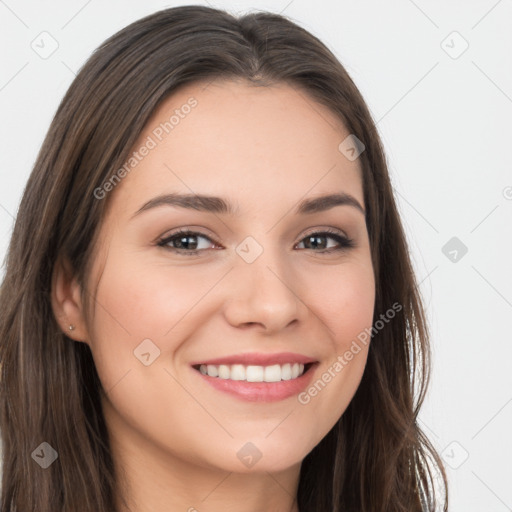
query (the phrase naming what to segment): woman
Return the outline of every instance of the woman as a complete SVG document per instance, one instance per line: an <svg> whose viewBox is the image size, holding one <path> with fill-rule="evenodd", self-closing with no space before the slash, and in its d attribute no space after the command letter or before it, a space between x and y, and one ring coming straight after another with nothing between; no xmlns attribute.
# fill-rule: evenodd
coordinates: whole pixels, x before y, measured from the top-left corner
<svg viewBox="0 0 512 512"><path fill-rule="evenodd" d="M361 95L340 63L319 40L284 17L264 12L236 18L219 10L192 5L160 11L125 28L102 44L80 71L57 111L23 195L8 252L0 298L1 422L3 449L2 510L127 512L175 510L300 511L435 511L435 471L446 481L441 461L416 422L430 374L428 332L378 133Z"/></svg>

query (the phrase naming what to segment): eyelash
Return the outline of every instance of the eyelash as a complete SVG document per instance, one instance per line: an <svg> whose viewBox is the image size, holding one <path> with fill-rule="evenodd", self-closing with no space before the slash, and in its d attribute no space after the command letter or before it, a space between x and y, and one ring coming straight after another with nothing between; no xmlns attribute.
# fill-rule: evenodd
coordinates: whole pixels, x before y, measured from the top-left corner
<svg viewBox="0 0 512 512"><path fill-rule="evenodd" d="M177 231L170 235L158 241L157 245L178 254L181 254L185 256L191 256L196 255L205 250L203 249L190 250L173 248L167 246L168 243L183 236L190 236L206 238L215 244L220 245L208 236L202 233L189 230L182 230ZM333 238L340 246L340 247L321 250L322 251L313 251L322 254L329 254L335 252L349 249L354 247L355 245L353 240L335 231L334 231L327 228L320 232L314 231L305 235L305 237L298 243L301 243L309 237L327 235L327 238Z"/></svg>

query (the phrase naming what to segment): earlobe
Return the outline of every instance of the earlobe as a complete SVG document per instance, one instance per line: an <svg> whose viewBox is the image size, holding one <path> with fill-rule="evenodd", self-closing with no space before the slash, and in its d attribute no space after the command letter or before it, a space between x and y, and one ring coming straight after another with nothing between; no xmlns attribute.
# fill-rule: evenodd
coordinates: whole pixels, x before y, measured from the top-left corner
<svg viewBox="0 0 512 512"><path fill-rule="evenodd" d="M59 257L55 264L52 277L52 285L51 296L52 308L56 319L61 329L67 336L76 341L87 341L87 335L85 326L81 296L81 288L72 270L72 266L67 259Z"/></svg>

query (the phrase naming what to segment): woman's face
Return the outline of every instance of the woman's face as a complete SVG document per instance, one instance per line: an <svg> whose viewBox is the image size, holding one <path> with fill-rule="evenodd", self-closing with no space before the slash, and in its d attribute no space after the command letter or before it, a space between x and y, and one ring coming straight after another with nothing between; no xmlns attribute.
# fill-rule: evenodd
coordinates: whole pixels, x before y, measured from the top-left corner
<svg viewBox="0 0 512 512"><path fill-rule="evenodd" d="M187 85L165 101L154 114L132 151L138 152L113 181L98 193L99 200L111 200L101 231L89 286L98 285L94 303L94 316L85 340L90 346L105 393L103 404L106 419L116 441L166 457L233 472L278 471L299 464L340 418L358 387L366 362L368 346L353 341L372 324L375 286L365 219L361 170L358 159L347 158L338 146L350 135L330 111L291 86L254 87L226 80L212 83ZM309 201L331 194L341 194L341 201L314 202L308 207ZM307 372L298 377L302 362Z"/></svg>

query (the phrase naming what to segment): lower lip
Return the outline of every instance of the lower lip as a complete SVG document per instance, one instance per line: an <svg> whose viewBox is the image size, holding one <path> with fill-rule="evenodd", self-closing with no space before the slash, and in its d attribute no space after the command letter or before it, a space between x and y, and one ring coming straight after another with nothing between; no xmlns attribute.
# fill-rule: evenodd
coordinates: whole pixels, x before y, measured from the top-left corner
<svg viewBox="0 0 512 512"><path fill-rule="evenodd" d="M193 370L209 384L216 389L232 395L247 401L260 402L273 402L282 400L298 394L304 390L312 379L313 373L318 363L314 363L308 370L299 377L293 379L276 382L255 382L239 381L204 375L194 368Z"/></svg>

